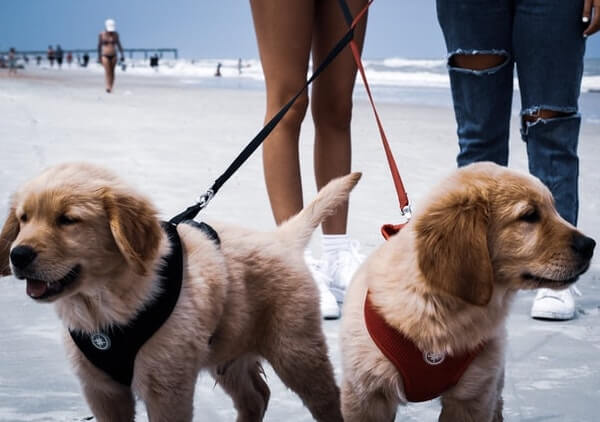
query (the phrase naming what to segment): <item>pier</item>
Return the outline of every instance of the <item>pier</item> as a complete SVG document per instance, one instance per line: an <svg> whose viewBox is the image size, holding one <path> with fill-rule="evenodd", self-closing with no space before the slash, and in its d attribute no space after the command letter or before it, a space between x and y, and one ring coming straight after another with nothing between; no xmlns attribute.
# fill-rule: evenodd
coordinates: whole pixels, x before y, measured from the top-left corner
<svg viewBox="0 0 600 422"><path fill-rule="evenodd" d="M150 56L156 55L162 59L164 54L172 55L174 59L178 59L178 48L124 48L123 50L125 55L132 59L134 58L134 54L143 54L145 61ZM78 55L83 55L87 53L90 57L97 57L98 53L98 49L74 49L62 48L64 55L70 52L75 56ZM26 56L35 58L36 56L40 56L44 59L46 58L47 50L21 50L17 49L16 53L18 57ZM0 56L8 55L9 51L0 51Z"/></svg>

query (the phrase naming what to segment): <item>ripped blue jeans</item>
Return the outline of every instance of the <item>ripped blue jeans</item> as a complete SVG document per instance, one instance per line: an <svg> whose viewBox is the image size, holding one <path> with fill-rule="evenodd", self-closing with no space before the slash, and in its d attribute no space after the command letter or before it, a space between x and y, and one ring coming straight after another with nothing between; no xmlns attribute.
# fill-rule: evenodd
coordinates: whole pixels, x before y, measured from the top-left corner
<svg viewBox="0 0 600 422"><path fill-rule="evenodd" d="M577 148L581 118L578 112L578 100L580 92L585 44L582 34L584 28L581 20L583 0L437 0L437 12L448 50L448 64L460 149L457 159L458 167L477 161L492 161L504 166L508 165L510 123L513 88L514 65L516 64L521 98L522 139L526 142L530 172L542 180L553 193L558 211L563 218L576 226L578 210L578 182L579 164ZM499 65L481 70L473 70L453 65L453 56L473 54L490 54L504 58ZM561 112L559 117L544 118L544 111Z"/></svg>

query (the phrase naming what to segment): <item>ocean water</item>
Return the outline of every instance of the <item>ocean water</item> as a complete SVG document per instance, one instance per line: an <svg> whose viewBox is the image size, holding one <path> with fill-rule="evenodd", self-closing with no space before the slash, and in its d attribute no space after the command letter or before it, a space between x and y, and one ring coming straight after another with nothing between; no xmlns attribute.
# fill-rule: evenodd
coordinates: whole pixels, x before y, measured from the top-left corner
<svg viewBox="0 0 600 422"><path fill-rule="evenodd" d="M388 58L380 60L363 60L370 85L374 86L428 88L448 88L449 80L444 59L427 60L419 59ZM243 78L249 80L264 81L261 65L259 60L243 60L240 74L237 59L208 59L196 60L180 59L178 60L161 60L161 64L157 70L150 68L146 62L140 61L130 61L128 67L128 71L146 75L159 74L190 78L186 82L192 82L196 78L213 77L218 63L222 64L221 71L223 78L232 77ZM600 91L600 59L586 59L585 64L585 71L582 83L582 92ZM358 85L363 83L358 79Z"/></svg>
<svg viewBox="0 0 600 422"><path fill-rule="evenodd" d="M388 58L379 60L363 59L368 80L377 102L384 102L441 106L451 106L451 96L449 88L449 80L445 59L421 59ZM148 61L138 60L127 60L126 73L149 77L166 76L176 78L178 83L210 87L264 90L264 79L260 62L258 59L242 60L242 67L238 69L238 59L203 59L199 60L181 59L177 60L161 59L159 68L149 68ZM586 122L600 124L600 58L598 59L586 59L580 101L580 108ZM518 114L520 107L518 85L515 73L515 97L513 103L513 112ZM362 81L358 76L356 92L357 98L367 98ZM221 63L221 77L214 76L218 63ZM92 66L93 71L103 71L99 66Z"/></svg>

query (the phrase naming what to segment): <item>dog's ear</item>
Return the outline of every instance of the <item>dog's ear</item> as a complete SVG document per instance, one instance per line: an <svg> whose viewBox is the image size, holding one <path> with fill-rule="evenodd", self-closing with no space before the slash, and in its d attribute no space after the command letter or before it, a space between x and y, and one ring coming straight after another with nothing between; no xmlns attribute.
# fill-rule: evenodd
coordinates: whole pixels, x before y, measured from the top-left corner
<svg viewBox="0 0 600 422"><path fill-rule="evenodd" d="M121 192L110 189L105 189L102 194L104 205L108 218L111 232L116 244L128 263L139 275L146 275L150 268L148 267L158 250L162 232L154 209L146 199L127 192Z"/></svg>
<svg viewBox="0 0 600 422"><path fill-rule="evenodd" d="M487 201L482 198L469 198L465 200L462 195L450 195L444 200L431 205L416 221L416 246L420 271L429 285L458 297L472 304L482 306L490 302L493 288L493 271L487 242L488 220L488 210Z"/></svg>
<svg viewBox="0 0 600 422"><path fill-rule="evenodd" d="M9 259L10 249L11 245L16 238L19 232L19 222L16 216L15 209L11 207L7 218L0 233L0 276L6 276L11 274Z"/></svg>

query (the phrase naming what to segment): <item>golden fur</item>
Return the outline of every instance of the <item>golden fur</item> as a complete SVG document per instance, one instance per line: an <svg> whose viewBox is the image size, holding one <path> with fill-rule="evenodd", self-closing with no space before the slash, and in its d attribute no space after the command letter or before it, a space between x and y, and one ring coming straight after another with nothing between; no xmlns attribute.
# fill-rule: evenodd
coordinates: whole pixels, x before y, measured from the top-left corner
<svg viewBox="0 0 600 422"><path fill-rule="evenodd" d="M346 297L343 313L341 340L343 357L342 410L346 422L393 421L398 405L405 402L402 379L395 367L382 354L366 331L363 315L363 305L368 288L373 305L388 323L414 341L420 350L453 355L484 345L482 351L467 370L457 385L442 395L441 421L486 422L502 420L502 393L504 375L505 323L510 304L517 290L541 287L565 288L588 268L595 241L584 236L557 214L550 191L536 178L489 163L478 163L460 169L440 185L409 224L372 254L355 275Z"/></svg>
<svg viewBox="0 0 600 422"><path fill-rule="evenodd" d="M27 279L27 292L35 299L47 288L57 293L42 301L53 301L65 328L65 344L88 403L97 420L109 422L133 421L135 408L134 393L145 402L151 421L191 421L193 411L193 394L199 370L207 368L235 403L239 421L262 421L269 398L269 390L262 376L261 359L265 358L287 386L299 395L316 420L340 422L339 395L322 330L317 289L304 262L302 252L316 226L345 200L360 177L358 172L333 181L321 190L316 199L300 213L269 234L212 222L221 240L220 248L201 231L183 223L177 228L183 244L184 260L183 286L177 305L168 320L141 348L136 358L132 389L118 384L91 364L73 343L66 329L94 332L111 325L127 323L156 293L155 273L162 257L168 253L169 245L150 202L103 169L85 164L67 164L50 168L14 194L9 215L0 235L0 269L4 275L13 272L18 278ZM12 250L25 244L38 254L25 268L16 268L8 259ZM70 274L79 274L71 284L63 287L55 282Z"/></svg>

